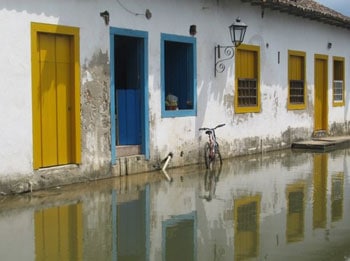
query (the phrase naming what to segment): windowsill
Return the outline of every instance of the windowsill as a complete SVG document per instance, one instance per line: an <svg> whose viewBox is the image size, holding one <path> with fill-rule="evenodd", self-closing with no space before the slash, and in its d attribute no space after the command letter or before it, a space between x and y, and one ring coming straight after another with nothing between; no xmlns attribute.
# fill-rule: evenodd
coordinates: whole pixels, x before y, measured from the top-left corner
<svg viewBox="0 0 350 261"><path fill-rule="evenodd" d="M288 104L287 109L290 110L302 110L306 109L306 104Z"/></svg>
<svg viewBox="0 0 350 261"><path fill-rule="evenodd" d="M338 101L340 102L336 101L338 102L333 101L333 107L341 107L345 106L345 102L343 101Z"/></svg>
<svg viewBox="0 0 350 261"><path fill-rule="evenodd" d="M177 117L181 117L196 116L196 110L192 110L194 109L190 110L162 110L162 112L161 117L164 118Z"/></svg>
<svg viewBox="0 0 350 261"><path fill-rule="evenodd" d="M256 106L258 107L235 107L235 113L239 114L248 113L260 113L260 106Z"/></svg>

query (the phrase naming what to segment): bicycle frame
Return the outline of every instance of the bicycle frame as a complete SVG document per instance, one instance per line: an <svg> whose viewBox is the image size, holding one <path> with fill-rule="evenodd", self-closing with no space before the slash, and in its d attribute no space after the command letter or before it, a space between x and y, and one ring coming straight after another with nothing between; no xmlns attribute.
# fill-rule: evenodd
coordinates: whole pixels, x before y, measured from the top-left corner
<svg viewBox="0 0 350 261"><path fill-rule="evenodd" d="M217 141L216 136L215 129L225 126L225 124L220 124L213 128L202 127L204 128L199 128L200 132L202 129L208 136L208 143L206 144L205 151L205 156L204 154L206 166L207 168L211 167L212 163L215 159L217 154L220 160L220 165L222 162L221 155L219 149L219 145Z"/></svg>
<svg viewBox="0 0 350 261"><path fill-rule="evenodd" d="M215 156L215 153L217 145L216 137L215 132L214 130L208 130L205 132L208 136L209 140L209 149L210 147L209 155L210 159L212 159L213 160Z"/></svg>

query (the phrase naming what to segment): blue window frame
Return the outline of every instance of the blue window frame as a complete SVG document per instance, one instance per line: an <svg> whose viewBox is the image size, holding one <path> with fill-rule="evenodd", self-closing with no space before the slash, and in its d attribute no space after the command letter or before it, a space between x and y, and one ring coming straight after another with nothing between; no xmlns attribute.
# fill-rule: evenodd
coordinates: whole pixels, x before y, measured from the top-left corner
<svg viewBox="0 0 350 261"><path fill-rule="evenodd" d="M197 112L197 107L196 76L197 72L196 65L196 38L190 37L167 34L161 34L161 99L162 117L175 117L196 116Z"/></svg>

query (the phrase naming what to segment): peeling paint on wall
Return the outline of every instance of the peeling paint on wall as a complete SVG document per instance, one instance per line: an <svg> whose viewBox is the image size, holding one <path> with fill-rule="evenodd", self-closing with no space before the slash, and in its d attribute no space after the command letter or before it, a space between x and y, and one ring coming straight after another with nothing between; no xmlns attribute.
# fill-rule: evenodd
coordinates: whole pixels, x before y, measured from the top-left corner
<svg viewBox="0 0 350 261"><path fill-rule="evenodd" d="M82 136L82 140L83 162L87 162L92 163L92 169L98 169L110 162L110 104L109 89L110 83L109 62L108 53L97 50L94 54L82 67L82 98L81 102Z"/></svg>

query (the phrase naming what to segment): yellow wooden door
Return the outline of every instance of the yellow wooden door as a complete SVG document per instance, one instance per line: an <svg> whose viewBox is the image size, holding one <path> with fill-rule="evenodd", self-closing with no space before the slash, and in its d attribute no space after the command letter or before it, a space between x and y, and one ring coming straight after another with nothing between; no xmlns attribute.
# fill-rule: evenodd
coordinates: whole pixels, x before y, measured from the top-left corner
<svg viewBox="0 0 350 261"><path fill-rule="evenodd" d="M328 129L328 97L327 93L328 89L328 57L323 55L315 55L315 91L314 114L314 131L324 130L327 131Z"/></svg>
<svg viewBox="0 0 350 261"><path fill-rule="evenodd" d="M74 93L72 71L73 65L71 52L72 45L70 36L52 34L40 33L38 39L39 50L40 82L39 100L40 104L40 127L41 151L41 167L45 167L73 163L72 142L72 115L71 116Z"/></svg>

